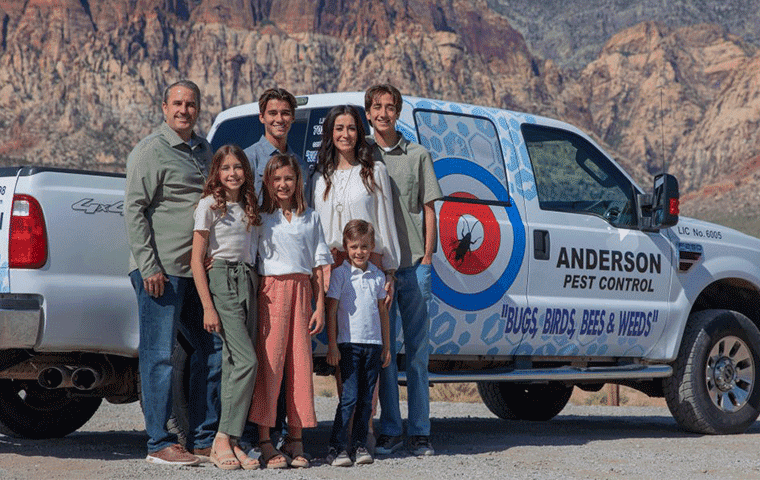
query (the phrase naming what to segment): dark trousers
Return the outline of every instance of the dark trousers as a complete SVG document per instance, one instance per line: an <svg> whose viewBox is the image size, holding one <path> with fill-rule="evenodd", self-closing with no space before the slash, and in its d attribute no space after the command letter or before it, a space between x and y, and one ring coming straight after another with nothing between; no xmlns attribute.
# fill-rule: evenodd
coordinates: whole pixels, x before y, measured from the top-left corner
<svg viewBox="0 0 760 480"><path fill-rule="evenodd" d="M336 411L329 445L339 451L348 450L347 439L350 421L353 413L352 440L352 450L358 447L366 447L369 420L372 414L372 400L381 365L381 358L382 346L375 344L342 343L338 345L341 357L339 365L343 388L339 404Z"/></svg>

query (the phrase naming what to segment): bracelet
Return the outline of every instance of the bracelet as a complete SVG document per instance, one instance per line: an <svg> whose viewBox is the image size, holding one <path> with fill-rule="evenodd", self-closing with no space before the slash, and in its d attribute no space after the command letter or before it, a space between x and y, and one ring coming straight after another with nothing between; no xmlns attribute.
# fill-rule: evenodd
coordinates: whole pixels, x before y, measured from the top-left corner
<svg viewBox="0 0 760 480"><path fill-rule="evenodd" d="M395 275L395 270L387 270L383 273L387 276L385 277L390 277L393 281L397 280L397 279Z"/></svg>

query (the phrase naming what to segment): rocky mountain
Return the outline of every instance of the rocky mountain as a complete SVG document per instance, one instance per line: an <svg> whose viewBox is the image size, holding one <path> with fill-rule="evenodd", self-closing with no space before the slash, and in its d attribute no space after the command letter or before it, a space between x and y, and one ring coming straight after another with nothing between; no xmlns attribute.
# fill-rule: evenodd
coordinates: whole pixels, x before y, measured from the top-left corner
<svg viewBox="0 0 760 480"><path fill-rule="evenodd" d="M160 93L163 85L185 76L197 82L203 91L201 129L208 128L215 114L232 105L254 101L264 88L280 84L297 94L363 89L372 82L390 80L408 93L494 104L531 107L545 97L531 56L520 34L513 30L503 17L487 9L484 2L463 0L303 1L165 1L157 6L151 1L0 0L0 16L3 26L0 59L0 157L5 164L41 163L92 168L122 169L126 155L137 140L160 122Z"/></svg>
<svg viewBox="0 0 760 480"><path fill-rule="evenodd" d="M589 2L545 2L540 5L521 0L455 0L163 0L0 0L0 165L41 164L122 172L130 148L161 121L160 97L163 86L184 76L198 83L203 93L200 129L207 130L216 114L227 107L256 100L261 90L277 84L297 94L359 90L376 81L391 81L405 93L529 111L570 121L587 131L647 186L664 162L679 178L686 201L685 211L708 217L717 211L749 212L760 181L760 128L760 61L753 37L723 24L692 24L687 14L677 23L680 2L645 1L646 8L660 6L665 22L639 22L619 31L610 11L618 7L634 20L638 11L623 1L593 0L608 9L595 17ZM570 52L550 47L551 55L525 40L541 36L526 18L543 18L548 26L551 4L567 39L574 30L563 15L572 7L590 24L601 19L606 42L576 68ZM742 10L731 0L724 3L726 11L744 12L749 25L759 9ZM719 7L696 1L690 11L720 13ZM720 194L722 202L706 202Z"/></svg>
<svg viewBox="0 0 760 480"><path fill-rule="evenodd" d="M538 56L554 60L558 65L580 70L599 55L605 43L617 33L642 22L654 21L667 26L678 28L708 23L722 26L726 31L742 38L753 45L760 46L760 0L726 0L719 2L684 0L598 0L572 1L546 0L539 2L532 0L488 0L489 6L506 17L512 26L523 34L531 50Z"/></svg>

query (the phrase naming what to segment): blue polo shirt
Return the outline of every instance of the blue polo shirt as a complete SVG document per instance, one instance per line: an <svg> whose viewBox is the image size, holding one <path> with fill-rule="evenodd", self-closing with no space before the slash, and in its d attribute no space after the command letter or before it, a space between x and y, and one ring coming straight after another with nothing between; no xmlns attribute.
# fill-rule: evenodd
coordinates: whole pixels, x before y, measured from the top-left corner
<svg viewBox="0 0 760 480"><path fill-rule="evenodd" d="M311 205L311 177L314 170L314 166L307 163L296 153L288 146L287 151L281 152L268 141L266 137L262 135L259 141L248 147L244 151L250 163L252 171L254 175L254 184L256 192L260 199L263 198L262 181L267 162L274 155L281 153L292 155L296 158L300 166L304 184L304 193L307 204Z"/></svg>

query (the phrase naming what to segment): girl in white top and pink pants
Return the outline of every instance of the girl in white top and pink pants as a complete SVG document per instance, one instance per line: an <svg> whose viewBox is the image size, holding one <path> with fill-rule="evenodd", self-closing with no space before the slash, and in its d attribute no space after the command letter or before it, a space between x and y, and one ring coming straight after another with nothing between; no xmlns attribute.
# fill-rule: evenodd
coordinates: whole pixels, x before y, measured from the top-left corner
<svg viewBox="0 0 760 480"><path fill-rule="evenodd" d="M303 454L301 429L317 426L313 397L311 336L320 332L324 326L324 290L321 266L332 264L332 257L325 241L319 218L314 211L306 206L300 169L296 159L288 155L274 155L268 163L263 178L264 195L261 210L262 223L258 247L261 284L259 295L259 334L256 348L259 364L249 419L259 426L260 443L263 462L269 468L306 467L310 464ZM277 401L285 370L286 410L289 421L289 434L280 452L275 449L270 440L269 429L275 425ZM312 312L312 298L314 296L316 308Z"/></svg>

